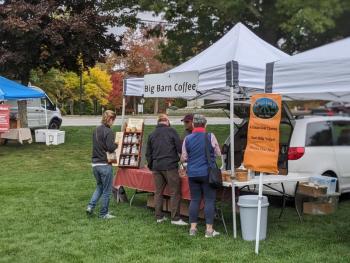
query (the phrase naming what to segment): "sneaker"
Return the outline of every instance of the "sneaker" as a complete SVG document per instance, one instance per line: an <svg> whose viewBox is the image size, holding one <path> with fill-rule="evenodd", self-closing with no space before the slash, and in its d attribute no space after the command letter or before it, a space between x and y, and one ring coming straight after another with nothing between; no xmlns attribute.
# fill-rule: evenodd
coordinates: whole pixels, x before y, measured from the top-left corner
<svg viewBox="0 0 350 263"><path fill-rule="evenodd" d="M90 206L89 205L86 209L86 213L89 217L90 216L93 214L93 208Z"/></svg>
<svg viewBox="0 0 350 263"><path fill-rule="evenodd" d="M220 233L214 230L211 232L207 231L205 232L205 236L206 238L210 238L220 235Z"/></svg>
<svg viewBox="0 0 350 263"><path fill-rule="evenodd" d="M115 218L115 216L108 213L100 218L105 219L111 219Z"/></svg>
<svg viewBox="0 0 350 263"><path fill-rule="evenodd" d="M189 231L189 235L192 236L196 236L198 230L196 229L190 229Z"/></svg>
<svg viewBox="0 0 350 263"><path fill-rule="evenodd" d="M156 220L157 223L161 223L167 220L167 219L164 215L163 218L159 219Z"/></svg>
<svg viewBox="0 0 350 263"><path fill-rule="evenodd" d="M186 226L189 224L181 219L178 220L174 221L173 219L171 222L171 224L182 226Z"/></svg>

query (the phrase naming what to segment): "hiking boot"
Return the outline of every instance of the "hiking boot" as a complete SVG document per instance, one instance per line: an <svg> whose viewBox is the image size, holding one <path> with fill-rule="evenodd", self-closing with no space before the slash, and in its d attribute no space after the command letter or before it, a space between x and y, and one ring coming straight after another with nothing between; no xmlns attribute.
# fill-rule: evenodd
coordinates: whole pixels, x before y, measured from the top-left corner
<svg viewBox="0 0 350 263"><path fill-rule="evenodd" d="M205 236L206 238L210 238L220 235L220 233L214 230L211 232L207 231L205 232Z"/></svg>
<svg viewBox="0 0 350 263"><path fill-rule="evenodd" d="M167 219L164 215L163 218L157 219L156 221L157 223L161 223L167 220Z"/></svg>
<svg viewBox="0 0 350 263"><path fill-rule="evenodd" d="M172 224L180 226L186 226L189 224L181 219L178 220L172 220L171 223Z"/></svg>

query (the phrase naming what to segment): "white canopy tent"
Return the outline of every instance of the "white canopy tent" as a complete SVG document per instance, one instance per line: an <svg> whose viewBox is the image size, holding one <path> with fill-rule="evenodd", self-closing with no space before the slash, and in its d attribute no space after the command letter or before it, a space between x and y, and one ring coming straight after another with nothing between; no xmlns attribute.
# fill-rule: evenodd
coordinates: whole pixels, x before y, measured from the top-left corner
<svg viewBox="0 0 350 263"><path fill-rule="evenodd" d="M199 71L199 80L197 92L201 94L211 90L226 89L227 85L227 67L226 63L230 61L236 61L238 64L237 72L238 78L238 86L257 89L263 89L265 82L265 69L266 63L282 59L288 57L288 55L264 41L257 36L245 26L241 23L237 23L233 28L220 39L208 48L184 63L168 71L167 73L173 73L191 71ZM144 84L143 78L130 78L125 80L124 87L124 95L129 96L143 96Z"/></svg>
<svg viewBox="0 0 350 263"><path fill-rule="evenodd" d="M301 53L266 65L266 92L278 93L287 98L298 100L317 100L350 101L350 38L346 38L317 48L315 48Z"/></svg>

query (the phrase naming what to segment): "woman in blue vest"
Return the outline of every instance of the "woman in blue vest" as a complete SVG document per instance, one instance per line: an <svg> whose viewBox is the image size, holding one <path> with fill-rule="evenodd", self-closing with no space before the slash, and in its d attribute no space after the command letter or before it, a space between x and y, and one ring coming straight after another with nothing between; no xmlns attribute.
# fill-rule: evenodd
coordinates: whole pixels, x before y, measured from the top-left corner
<svg viewBox="0 0 350 263"><path fill-rule="evenodd" d="M209 238L219 235L219 233L213 229L213 225L215 209L216 194L216 190L209 185L208 176L208 164L205 147L205 140L207 136L211 160L214 163L216 156L221 156L220 148L215 135L211 133L207 133L205 128L207 122L205 116L196 113L193 117L193 124L194 128L191 134L185 137L182 148L181 161L187 161L187 174L189 179L189 183L191 198L189 216L191 227L189 232L191 236L196 236L197 230L198 215L202 197L204 198L205 206L204 208L206 224L206 228L205 237Z"/></svg>

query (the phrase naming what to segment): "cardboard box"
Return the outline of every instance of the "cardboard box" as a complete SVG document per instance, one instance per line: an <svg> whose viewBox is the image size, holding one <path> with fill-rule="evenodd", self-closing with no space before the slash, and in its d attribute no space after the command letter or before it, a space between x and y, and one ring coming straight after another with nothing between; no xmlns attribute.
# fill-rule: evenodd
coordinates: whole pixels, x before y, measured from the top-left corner
<svg viewBox="0 0 350 263"><path fill-rule="evenodd" d="M336 209L335 205L333 203L325 202L325 203L315 201L317 202L304 202L303 207L303 211L305 214L316 215L326 215L334 213Z"/></svg>
<svg viewBox="0 0 350 263"><path fill-rule="evenodd" d="M20 128L20 121L17 119L10 119L10 129L15 129Z"/></svg>
<svg viewBox="0 0 350 263"><path fill-rule="evenodd" d="M327 193L327 187L325 186L310 185L309 183L300 183L298 189L298 193L301 194L312 197L321 197L326 195Z"/></svg>

